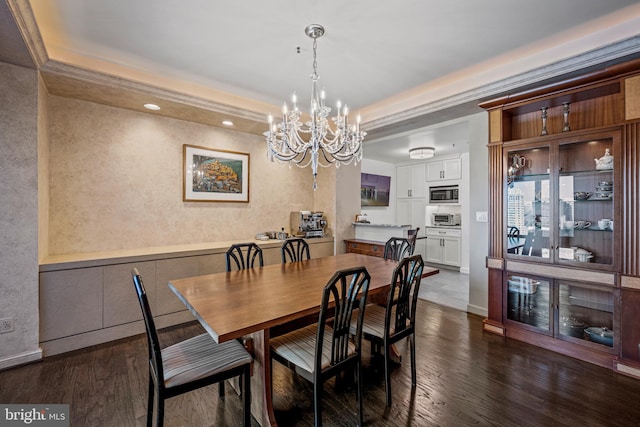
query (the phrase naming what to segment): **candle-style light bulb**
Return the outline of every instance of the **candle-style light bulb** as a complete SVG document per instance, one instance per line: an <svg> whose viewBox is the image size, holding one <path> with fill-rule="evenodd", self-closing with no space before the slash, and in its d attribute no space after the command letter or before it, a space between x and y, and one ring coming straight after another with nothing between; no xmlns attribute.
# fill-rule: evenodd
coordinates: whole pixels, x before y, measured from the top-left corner
<svg viewBox="0 0 640 427"><path fill-rule="evenodd" d="M270 126L273 122L273 116L270 114L268 114L268 122Z"/></svg>

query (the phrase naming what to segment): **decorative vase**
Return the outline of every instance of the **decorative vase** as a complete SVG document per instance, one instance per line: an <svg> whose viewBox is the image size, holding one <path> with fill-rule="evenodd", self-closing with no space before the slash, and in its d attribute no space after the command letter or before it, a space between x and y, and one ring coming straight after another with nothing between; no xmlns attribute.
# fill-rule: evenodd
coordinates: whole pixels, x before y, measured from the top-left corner
<svg viewBox="0 0 640 427"><path fill-rule="evenodd" d="M570 131L571 129L569 123L569 114L570 110L569 106L569 102L565 102L564 104L563 102L563 113L564 121L563 132Z"/></svg>
<svg viewBox="0 0 640 427"><path fill-rule="evenodd" d="M542 127L541 136L548 135L547 126L547 107L545 107L541 108Z"/></svg>

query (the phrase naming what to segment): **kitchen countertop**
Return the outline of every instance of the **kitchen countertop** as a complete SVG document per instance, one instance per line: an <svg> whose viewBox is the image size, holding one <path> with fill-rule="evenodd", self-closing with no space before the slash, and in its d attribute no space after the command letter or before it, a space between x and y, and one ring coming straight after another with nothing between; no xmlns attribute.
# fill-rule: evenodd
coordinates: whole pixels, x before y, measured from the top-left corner
<svg viewBox="0 0 640 427"><path fill-rule="evenodd" d="M352 222L352 225L355 226L377 227L392 228L411 228L411 225L404 225L386 224L370 223Z"/></svg>
<svg viewBox="0 0 640 427"><path fill-rule="evenodd" d="M262 249L271 248L279 248L282 244L283 240L272 239L265 241L256 240L252 237L245 239L238 239L231 241L208 242L198 243L152 247L124 249L86 253L77 253L50 255L39 262L39 271L43 272L77 268L82 268L145 261L162 259L203 255L226 252L230 245L240 242L256 242ZM310 243L334 241L334 237L318 237L305 239Z"/></svg>

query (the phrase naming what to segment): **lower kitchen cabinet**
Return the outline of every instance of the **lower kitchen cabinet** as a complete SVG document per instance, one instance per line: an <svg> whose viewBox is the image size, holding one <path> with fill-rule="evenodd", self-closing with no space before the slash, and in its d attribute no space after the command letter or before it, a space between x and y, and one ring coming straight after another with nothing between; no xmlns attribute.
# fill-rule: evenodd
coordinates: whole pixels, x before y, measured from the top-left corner
<svg viewBox="0 0 640 427"><path fill-rule="evenodd" d="M426 233L426 250L425 262L459 267L461 264L461 231L458 229L441 229L427 228Z"/></svg>

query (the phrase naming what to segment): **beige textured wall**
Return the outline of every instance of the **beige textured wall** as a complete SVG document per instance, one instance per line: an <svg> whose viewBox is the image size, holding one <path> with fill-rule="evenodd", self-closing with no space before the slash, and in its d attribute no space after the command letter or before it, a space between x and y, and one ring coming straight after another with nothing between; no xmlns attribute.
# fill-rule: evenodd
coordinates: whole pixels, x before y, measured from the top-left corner
<svg viewBox="0 0 640 427"><path fill-rule="evenodd" d="M49 127L48 114L48 95L46 87L42 78L38 75L38 178L38 259L41 260L49 253L48 243L49 221L49 136L48 131Z"/></svg>
<svg viewBox="0 0 640 427"><path fill-rule="evenodd" d="M289 229L289 211L313 209L314 198L310 170L270 163L266 158L264 139L258 136L76 100L51 95L49 99L50 147L50 181L49 249L50 255L228 240L251 240L256 232ZM250 203L207 203L182 201L182 144L188 144L250 153Z"/></svg>
<svg viewBox="0 0 640 427"><path fill-rule="evenodd" d="M0 318L13 317L15 331L0 335L0 368L39 358L38 329L38 180L37 174L38 138L37 131L38 86L37 71L0 62L0 97L2 104L0 111L0 297Z"/></svg>
<svg viewBox="0 0 640 427"><path fill-rule="evenodd" d="M315 196L315 210L323 211L328 220L332 235L335 239L335 254L345 253L344 239L355 237L355 230L352 224L356 214L360 213L360 181L361 163L338 167L320 168L318 175L318 189Z"/></svg>

